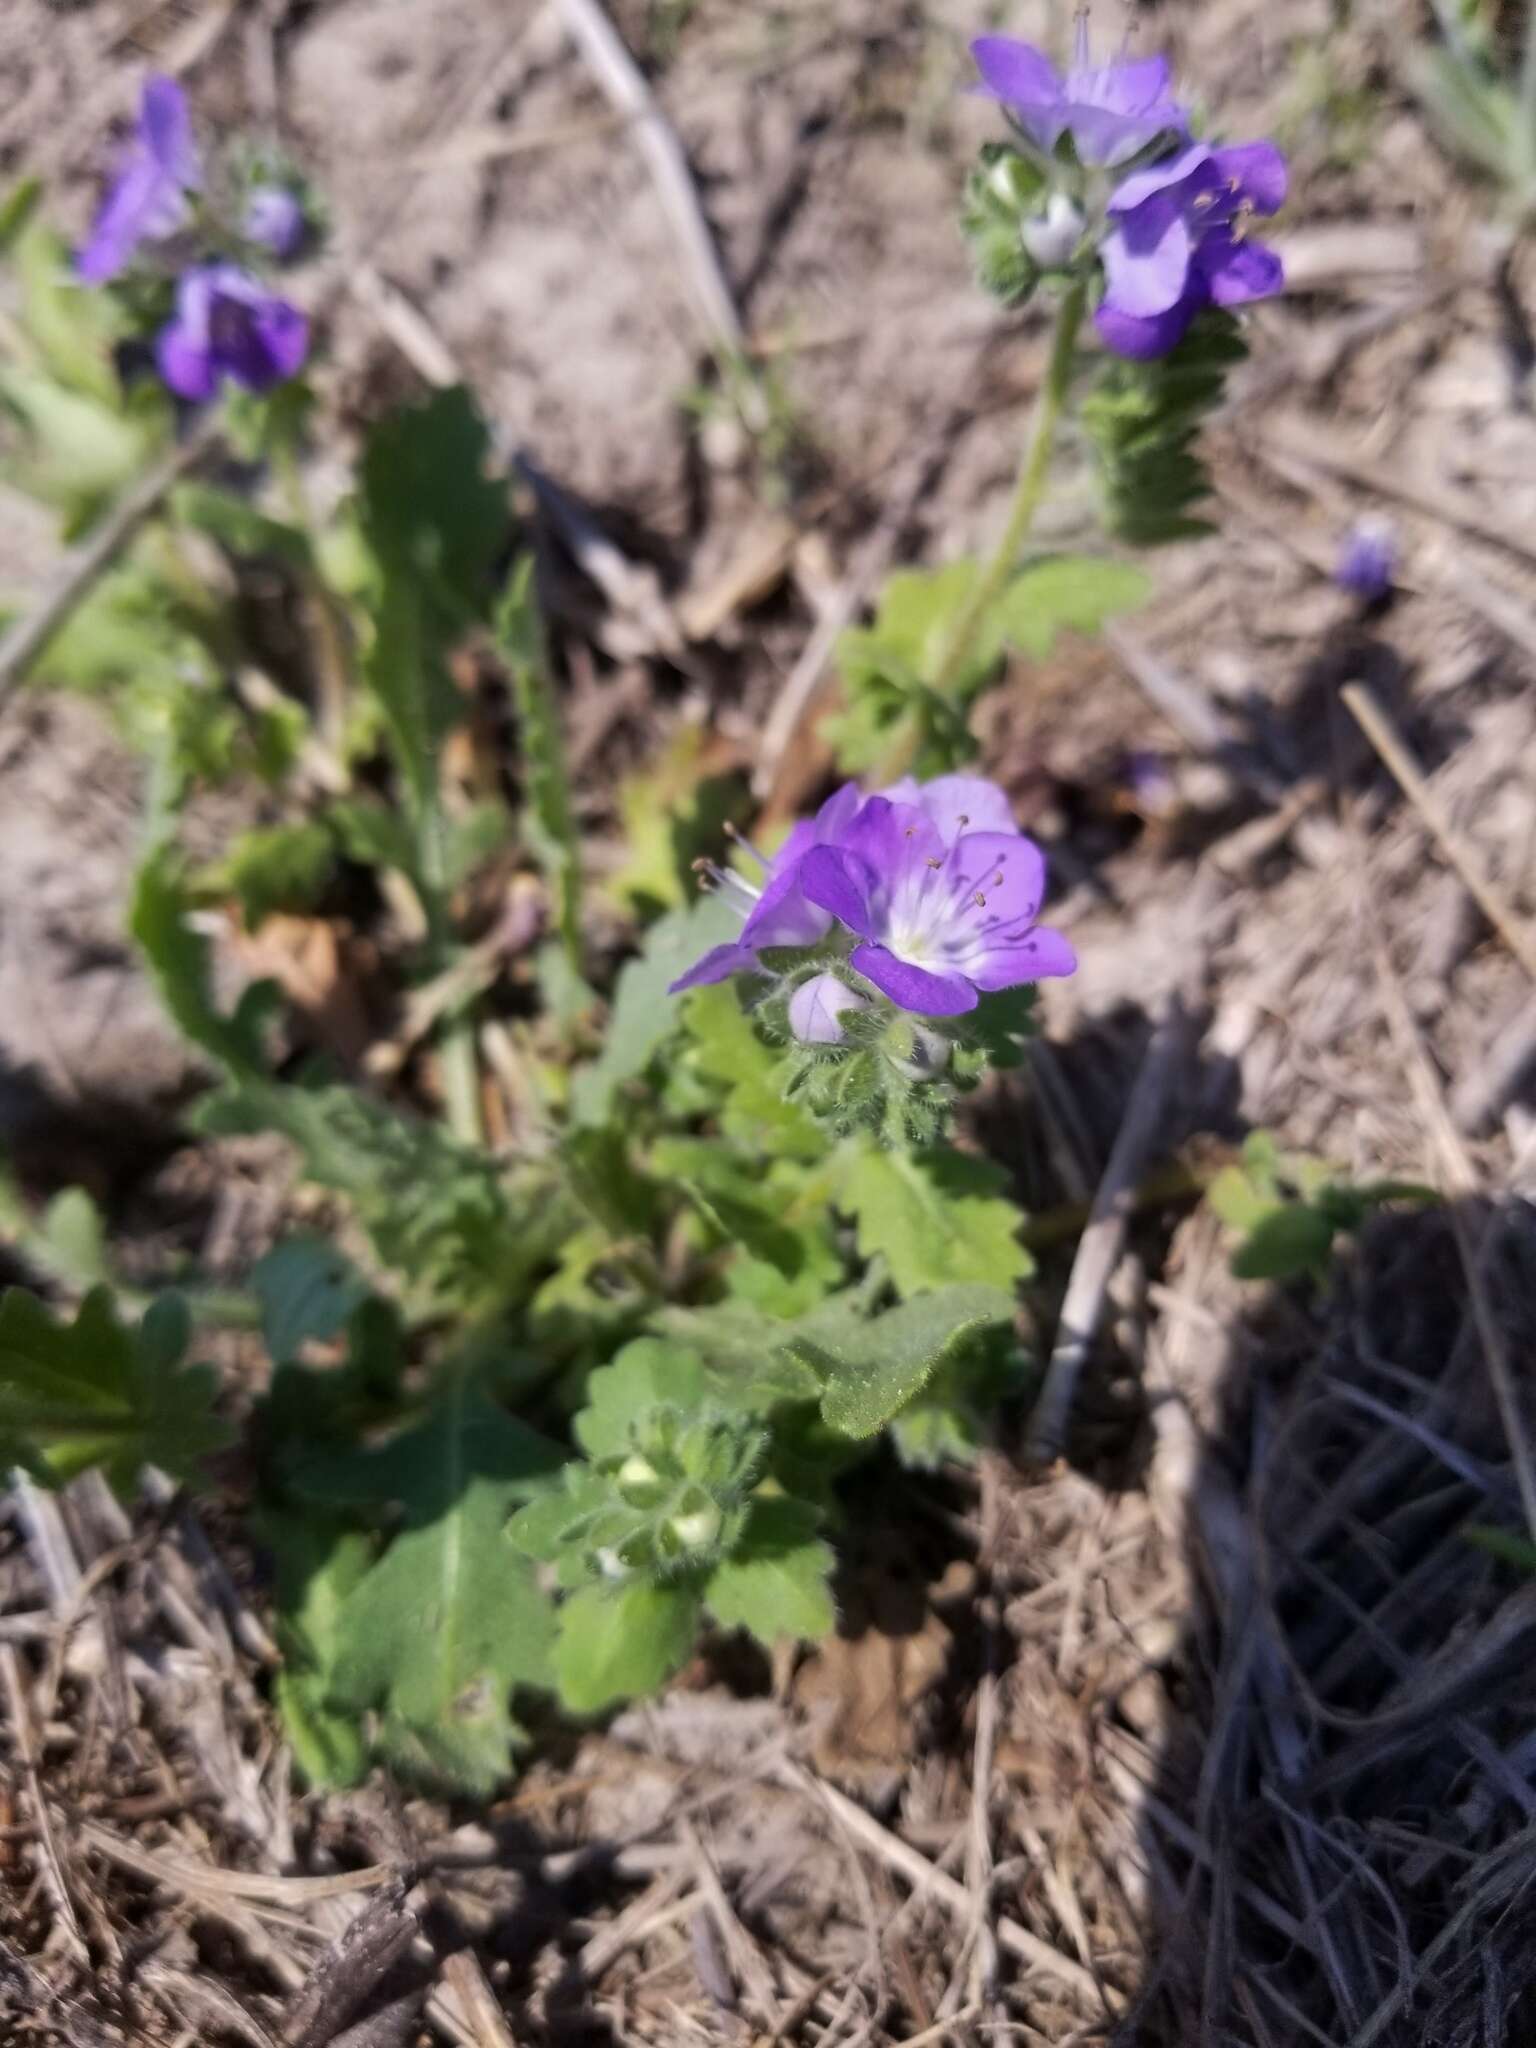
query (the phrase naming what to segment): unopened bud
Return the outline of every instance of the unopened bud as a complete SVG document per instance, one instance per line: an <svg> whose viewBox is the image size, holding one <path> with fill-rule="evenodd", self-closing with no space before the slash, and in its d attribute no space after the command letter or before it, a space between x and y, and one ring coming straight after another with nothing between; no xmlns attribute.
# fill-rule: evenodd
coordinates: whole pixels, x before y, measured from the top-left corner
<svg viewBox="0 0 1536 2048"><path fill-rule="evenodd" d="M683 1549L697 1552L710 1548L718 1539L723 1519L719 1508L709 1505L671 1518L669 1527Z"/></svg>
<svg viewBox="0 0 1536 2048"><path fill-rule="evenodd" d="M824 971L801 983L790 998L788 1016L792 1035L802 1044L827 1046L840 1045L847 1040L841 1020L844 1015L868 1009L868 1002L830 971Z"/></svg>
<svg viewBox="0 0 1536 2048"><path fill-rule="evenodd" d="M1083 213L1065 193L1055 192L1050 197L1043 212L1026 220L1021 227L1021 241L1026 252L1042 270L1060 270L1070 263L1082 238L1085 223Z"/></svg>

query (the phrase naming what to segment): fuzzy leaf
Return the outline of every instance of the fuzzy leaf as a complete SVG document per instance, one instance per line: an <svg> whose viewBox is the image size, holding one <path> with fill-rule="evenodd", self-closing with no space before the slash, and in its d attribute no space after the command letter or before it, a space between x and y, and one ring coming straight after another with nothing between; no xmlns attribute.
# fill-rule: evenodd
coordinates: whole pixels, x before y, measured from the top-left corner
<svg viewBox="0 0 1536 2048"><path fill-rule="evenodd" d="M571 1088L572 1111L579 1123L604 1123L608 1117L616 1089L642 1075L664 1042L681 1026L680 1002L667 994L668 985L707 950L738 935L741 921L719 897L701 896L692 903L661 918L647 933L641 954L620 969L600 1059L576 1075Z"/></svg>
<svg viewBox="0 0 1536 2048"><path fill-rule="evenodd" d="M341 1605L329 1698L334 1705L379 1714L379 1746L401 1772L426 1784L485 1797L505 1775L516 1730L508 1704L514 1685L547 1685L553 1625L550 1607L534 1581L533 1570L504 1540L508 1516L550 1476L550 1447L456 1382L424 1425L359 1466L359 1478L404 1502L408 1524Z"/></svg>
<svg viewBox="0 0 1536 2048"><path fill-rule="evenodd" d="M894 1417L976 1332L1012 1319L1013 1297L991 1286L955 1286L925 1295L835 1335L828 1331L816 1338L798 1334L790 1340L790 1349L820 1374L824 1383L822 1413L829 1425L853 1437L870 1436Z"/></svg>
<svg viewBox="0 0 1536 2048"><path fill-rule="evenodd" d="M227 892L238 900L246 928L252 931L273 913L311 911L324 893L334 868L336 849L331 833L319 822L307 821L256 828L235 835L222 859L211 867L205 878L208 887Z"/></svg>
<svg viewBox="0 0 1536 2048"><path fill-rule="evenodd" d="M545 1232L516 1224L507 1192L491 1159L459 1144L436 1126L395 1112L356 1089L343 1086L308 1088L243 1077L199 1105L194 1121L201 1130L225 1135L277 1131L300 1149L308 1178L347 1196L373 1242L380 1264L421 1300L467 1303L507 1297L548 1248ZM539 1220L557 1239L565 1211L544 1192Z"/></svg>
<svg viewBox="0 0 1536 2048"><path fill-rule="evenodd" d="M1252 1280L1283 1279L1318 1274L1325 1269L1336 1232L1334 1224L1322 1211L1299 1202L1275 1207L1258 1219L1230 1261L1235 1277Z"/></svg>
<svg viewBox="0 0 1536 2048"><path fill-rule="evenodd" d="M658 1585L638 1580L617 1586L589 1585L571 1594L560 1607L554 1661L561 1700L570 1711L580 1714L596 1713L620 1701L654 1692L682 1667L693 1650L701 1614L701 1596L692 1585Z"/></svg>
<svg viewBox="0 0 1536 2048"><path fill-rule="evenodd" d="M556 907L556 926L571 970L579 977L581 956L580 894L581 872L580 850L558 709L550 680L543 626L533 593L533 558L526 555L516 568L496 616L496 641L507 663L519 721L529 804L528 827L531 848L552 883Z"/></svg>
<svg viewBox="0 0 1536 2048"><path fill-rule="evenodd" d="M785 1065L782 1053L764 1043L742 1006L734 985L727 983L694 989L686 998L690 1048L687 1056L690 1067L725 1092L720 1121L727 1136L756 1154L807 1161L821 1158L827 1149L825 1136L808 1112L784 1096Z"/></svg>
<svg viewBox="0 0 1536 2048"><path fill-rule="evenodd" d="M819 1517L807 1503L781 1496L755 1498L749 1508L746 1526L727 1557L712 1573L705 1586L705 1601L720 1627L744 1627L768 1647L781 1639L812 1640L828 1634L836 1624L836 1614L828 1584L833 1562L832 1550L816 1533Z"/></svg>
<svg viewBox="0 0 1536 2048"><path fill-rule="evenodd" d="M329 1341L339 1334L361 1302L369 1298L369 1285L345 1257L329 1241L297 1235L269 1250L252 1271L250 1284L261 1307L264 1342L273 1364L284 1364L297 1357L307 1340Z"/></svg>
<svg viewBox="0 0 1536 2048"><path fill-rule="evenodd" d="M389 415L374 429L363 457L359 515L379 572L373 606L375 632L364 663L367 677L386 718L396 760L419 813L434 802L440 745L459 715L459 699L446 665L452 644L488 607L491 572L510 524L506 492L488 476L489 436L468 392L456 387Z"/></svg>
<svg viewBox="0 0 1536 2048"><path fill-rule="evenodd" d="M838 1185L837 1203L855 1217L860 1251L865 1258L884 1256L897 1289L905 1296L966 1281L1009 1288L1034 1270L1030 1256L1018 1240L1023 1213L999 1192L1007 1183L1007 1175L991 1162L945 1149L912 1154L868 1147L852 1150Z"/></svg>
<svg viewBox="0 0 1536 2048"><path fill-rule="evenodd" d="M660 1404L672 1404L688 1412L696 1411L704 1401L706 1386L703 1363L694 1352L660 1338L640 1338L624 1347L609 1365L592 1373L587 1385L588 1403L573 1423L573 1435L590 1457L598 1458L616 1454L628 1446L631 1422Z"/></svg>
<svg viewBox="0 0 1536 2048"><path fill-rule="evenodd" d="M1063 555L1036 560L1013 577L998 604L996 624L1003 640L1034 658L1043 660L1061 632L1096 635L1111 616L1142 606L1150 595L1151 581L1137 566L1107 557Z"/></svg>
<svg viewBox="0 0 1536 2048"><path fill-rule="evenodd" d="M328 1705L344 1602L362 1581L372 1563L373 1549L366 1537L309 1514L262 1514L256 1531L273 1555L277 1640L285 1662L274 1683L274 1697L299 1768L309 1783L322 1788L343 1788L357 1783L367 1770L367 1743L357 1714L337 1712Z"/></svg>
<svg viewBox="0 0 1536 2048"><path fill-rule="evenodd" d="M211 964L208 940L189 923L189 902L176 849L164 844L151 853L136 874L128 921L166 1008L184 1035L225 1067L237 1073L253 1069L260 1059L260 1025L269 999L262 985L248 992L232 1017L217 1011L211 992Z"/></svg>
<svg viewBox="0 0 1536 2048"><path fill-rule="evenodd" d="M61 1324L34 1295L12 1288L0 1299L0 1465L19 1464L47 1483L60 1484L88 1467L99 1466L119 1494L131 1493L143 1465L153 1462L179 1479L193 1476L203 1456L229 1442L230 1431L213 1416L216 1380L211 1368L180 1365L190 1330L184 1305L171 1296L153 1306L136 1331L123 1327L107 1288L88 1293L72 1324Z"/></svg>

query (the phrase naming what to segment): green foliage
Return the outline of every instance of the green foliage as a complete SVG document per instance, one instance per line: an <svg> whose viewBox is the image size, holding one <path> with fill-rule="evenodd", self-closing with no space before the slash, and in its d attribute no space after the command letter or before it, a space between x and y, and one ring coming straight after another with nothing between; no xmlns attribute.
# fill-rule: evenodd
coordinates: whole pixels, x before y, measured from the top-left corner
<svg viewBox="0 0 1536 2048"><path fill-rule="evenodd" d="M556 909L556 926L571 974L580 981L582 948L580 922L581 874L580 851L558 712L548 672L547 651L533 591L533 559L527 555L514 572L496 616L497 642L508 666L520 727L528 792L528 828L531 847L553 884Z"/></svg>
<svg viewBox="0 0 1536 2048"><path fill-rule="evenodd" d="M128 925L170 1015L186 1038L234 1075L253 1071L260 1062L262 1029L273 998L269 985L258 984L246 993L232 1016L218 1010L211 989L212 962L208 940L190 921L191 901L179 855L171 845L163 844L152 851L136 874Z"/></svg>
<svg viewBox="0 0 1536 2048"><path fill-rule="evenodd" d="M420 1425L380 1451L355 1456L334 1475L341 1487L400 1503L405 1524L384 1552L336 1605L326 1706L374 1716L374 1745L396 1770L428 1786L487 1795L507 1772L510 1746L519 1734L509 1708L512 1689L549 1683L552 1616L531 1571L504 1540L508 1515L550 1480L560 1454L455 1379Z"/></svg>
<svg viewBox="0 0 1536 2048"><path fill-rule="evenodd" d="M553 1661L560 1698L572 1713L596 1713L625 1699L654 1692L681 1668L694 1649L702 1611L702 1597L692 1584L661 1585L639 1579L611 1586L594 1584L575 1590L561 1605Z"/></svg>
<svg viewBox="0 0 1536 2048"><path fill-rule="evenodd" d="M849 1148L837 1180L837 1201L856 1220L859 1250L866 1259L882 1258L903 1297L966 1283L1008 1289L1029 1275L1034 1264L1017 1238L1024 1216L1001 1192L1007 1186L1007 1174L988 1161L945 1148L912 1153L881 1150L866 1142Z"/></svg>
<svg viewBox="0 0 1536 2048"><path fill-rule="evenodd" d="M312 1513L268 1511L260 1517L256 1532L272 1556L275 1565L273 1592L277 1615L277 1643L285 1661L274 1682L274 1700L301 1773L312 1786L344 1788L360 1781L368 1767L368 1746L358 1713L331 1705L344 1604L367 1575L374 1549L363 1533Z"/></svg>
<svg viewBox="0 0 1536 2048"><path fill-rule="evenodd" d="M702 896L663 917L647 933L641 954L619 970L600 1058L575 1076L571 1090L572 1113L582 1123L601 1123L608 1117L617 1091L642 1077L665 1042L678 1030L681 1020L678 1003L666 993L670 984L710 947L738 936L741 921L719 897Z"/></svg>
<svg viewBox="0 0 1536 2048"><path fill-rule="evenodd" d="M1536 17L1527 10L1526 45L1518 77L1509 77L1502 68L1491 14L1471 0L1437 0L1436 9L1444 40L1438 48L1412 47L1404 58L1408 80L1445 148L1501 187L1506 204L1517 220L1526 220L1536 208Z"/></svg>
<svg viewBox="0 0 1536 2048"><path fill-rule="evenodd" d="M456 1141L438 1126L395 1111L353 1088L338 1084L308 1088L250 1077L236 1079L197 1107L197 1127L220 1136L279 1132L299 1149L307 1178L346 1197L370 1239L381 1268L394 1274L409 1297L424 1306L468 1308L510 1298L569 1213L545 1198L541 1227L533 1231L515 1212L508 1189L489 1157Z"/></svg>
<svg viewBox="0 0 1536 2048"><path fill-rule="evenodd" d="M1236 319L1227 312L1210 308L1196 319L1185 338L1167 355L1141 362L1107 356L1094 386L1080 404L1081 418L1096 459L1106 530L1132 545L1151 546L1201 534L1211 529L1196 513L1212 489L1196 444L1205 419L1222 398L1230 372L1248 353Z"/></svg>
<svg viewBox="0 0 1536 2048"><path fill-rule="evenodd" d="M360 523L377 571L371 603L374 630L365 670L386 721L398 769L419 815L435 808L438 752L458 716L460 700L446 664L449 651L486 609L492 569L505 544L510 518L506 492L488 477L489 436L468 392L458 388L437 392L420 405L386 415L370 436L360 473Z"/></svg>
<svg viewBox="0 0 1536 2048"><path fill-rule="evenodd" d="M627 856L607 885L615 895L642 918L694 902L698 892L693 860L718 850L725 825L740 814L744 793L739 775L713 772L709 736L700 725L684 725L655 759L621 783L617 796Z"/></svg>
<svg viewBox="0 0 1536 2048"><path fill-rule="evenodd" d="M247 930L254 930L272 913L312 911L330 882L336 855L336 842L323 823L308 821L249 829L236 835L222 859L208 870L203 878L207 887L233 895L239 903Z"/></svg>
<svg viewBox="0 0 1536 2048"><path fill-rule="evenodd" d="M845 1321L839 1330L823 1324L818 1333L793 1336L789 1349L823 1378L822 1414L832 1427L852 1437L869 1437L889 1422L948 1364L975 1333L1013 1318L1013 1298L998 1288L981 1285L943 1286L866 1321Z"/></svg>
<svg viewBox="0 0 1536 2048"><path fill-rule="evenodd" d="M1037 163L1006 144L984 144L979 161L967 179L961 217L962 230L970 247L979 285L1010 310L1026 304L1040 278L1040 270L1026 251L1022 237L1025 222L1039 210L1046 188L1045 172Z"/></svg>
<svg viewBox="0 0 1536 2048"><path fill-rule="evenodd" d="M962 764L974 751L964 713L996 673L1005 648L1013 646L1034 660L1044 659L1062 632L1097 633L1108 618L1144 603L1150 586L1139 569L1105 556L1044 556L1022 566L979 622L963 664L943 697L934 688L956 619L980 573L976 562L964 559L932 570L901 570L886 580L871 625L844 633L837 652L846 708L823 726L846 773L861 774L880 766L899 727L915 720L919 736L915 759L918 774L935 774Z"/></svg>
<svg viewBox="0 0 1536 2048"><path fill-rule="evenodd" d="M366 1281L334 1245L317 1237L291 1237L268 1252L253 1269L250 1284L260 1306L264 1343L274 1366L298 1359L307 1341L330 1342L342 1331L355 1310L370 1295Z"/></svg>
<svg viewBox="0 0 1536 2048"><path fill-rule="evenodd" d="M1243 1239L1232 1257L1232 1270L1238 1278L1261 1280L1307 1278L1320 1283L1327 1281L1335 1238L1358 1229L1374 1210L1393 1201L1436 1202L1436 1192L1417 1184L1390 1180L1354 1186L1339 1181L1330 1165L1307 1155L1281 1152L1270 1132L1255 1131L1245 1140L1240 1163L1222 1169L1207 1189L1207 1199L1216 1216Z"/></svg>
<svg viewBox="0 0 1536 2048"><path fill-rule="evenodd" d="M784 1635L823 1634L835 1620L826 1586L832 1555L817 1534L818 1509L775 1490L765 1468L770 1438L761 1421L774 1402L766 1383L736 1378L732 1399L716 1400L719 1381L700 1353L669 1339L645 1338L630 1344L589 1381L590 1404L576 1419L573 1433L587 1458L567 1468L563 1491L534 1500L513 1519L510 1533L520 1549L552 1566L568 1596L561 1608L555 1664L562 1698L573 1711L596 1711L627 1693L655 1688L686 1660L706 1610L724 1627L746 1627L768 1644ZM761 1350L773 1341L761 1319L748 1319Z"/></svg>
<svg viewBox="0 0 1536 2048"><path fill-rule="evenodd" d="M136 1330L120 1322L108 1290L98 1286L87 1295L72 1323L61 1323L33 1294L13 1287L0 1298L0 1466L18 1465L47 1484L60 1484L89 1467L99 1466L119 1494L131 1494L143 1465L153 1463L180 1480L192 1476L204 1456L229 1441L229 1433L214 1415L215 1379L211 1368L182 1364L190 1339L190 1319L180 1298L166 1295L148 1310Z"/></svg>

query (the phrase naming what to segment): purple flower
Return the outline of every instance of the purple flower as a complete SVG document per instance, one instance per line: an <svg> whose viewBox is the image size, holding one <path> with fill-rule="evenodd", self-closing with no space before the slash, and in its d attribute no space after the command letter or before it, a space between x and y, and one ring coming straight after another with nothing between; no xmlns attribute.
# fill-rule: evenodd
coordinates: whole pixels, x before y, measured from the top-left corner
<svg viewBox="0 0 1536 2048"><path fill-rule="evenodd" d="M297 255L304 241L307 225L302 202L291 189L277 185L262 185L253 188L247 198L243 221L244 236L281 262Z"/></svg>
<svg viewBox="0 0 1536 2048"><path fill-rule="evenodd" d="M1366 517L1360 520L1346 536L1334 570L1334 579L1341 589L1369 603L1377 603L1388 595L1393 585L1397 561L1396 532L1386 520Z"/></svg>
<svg viewBox="0 0 1536 2048"><path fill-rule="evenodd" d="M853 990L832 971L824 971L803 982L794 991L787 1006L790 1032L801 1044L829 1046L842 1044L847 1036L840 1020L843 1015L869 1008L867 999Z"/></svg>
<svg viewBox="0 0 1536 2048"><path fill-rule="evenodd" d="M1109 201L1110 230L1101 249L1107 288L1094 320L1103 339L1114 352L1137 359L1162 355L1177 345L1198 313L1209 305L1228 307L1273 295L1283 287L1283 265L1273 250L1242 237L1246 214L1273 215L1285 200L1287 175L1284 157L1273 144L1262 141L1223 149L1193 142L1166 160L1128 175Z"/></svg>
<svg viewBox="0 0 1536 2048"><path fill-rule="evenodd" d="M1013 833L1019 832L1007 796L996 784L985 778L956 773L939 776L921 784L910 776L878 793L893 804L916 805L938 829L947 846L968 830Z"/></svg>
<svg viewBox="0 0 1536 2048"><path fill-rule="evenodd" d="M805 894L859 937L849 963L902 1009L931 1016L957 1015L975 1009L980 994L1075 971L1075 954L1062 934L1034 923L1044 893L1045 863L1038 846L1015 830L964 831L950 844L925 809L872 797L838 844L816 847L803 858L798 881Z"/></svg>
<svg viewBox="0 0 1536 2048"><path fill-rule="evenodd" d="M743 911L745 920L739 941L714 947L669 987L669 994L725 980L737 973L761 971L757 957L758 948L809 946L818 943L831 927L832 917L806 899L799 883L803 861L815 846L836 842L858 814L863 800L856 783L844 784L819 810L814 820L797 822L776 854L763 864L766 878L760 891L731 871L709 866L704 869L717 888Z"/></svg>
<svg viewBox="0 0 1536 2048"><path fill-rule="evenodd" d="M1186 113L1171 97L1168 65L1161 57L1095 67L1089 62L1086 23L1080 20L1073 61L1063 77L1038 47L1003 37L981 37L970 46L983 78L982 91L1003 102L1021 129L1043 152L1053 152L1063 135L1070 135L1081 164L1115 166L1125 162L1165 132L1186 133Z"/></svg>
<svg viewBox="0 0 1536 2048"><path fill-rule="evenodd" d="M95 218L90 235L76 255L76 272L83 281L98 285L122 272L141 242L165 239L185 223L189 213L187 194L200 186L201 172L185 96L172 79L154 74L143 85L136 138L126 151Z"/></svg>
<svg viewBox="0 0 1536 2048"><path fill-rule="evenodd" d="M295 375L308 351L309 329L306 315L245 272L230 264L211 264L190 269L178 280L176 316L161 332L156 345L157 362L164 381L179 397L195 402L211 399L226 379L259 394Z"/></svg>

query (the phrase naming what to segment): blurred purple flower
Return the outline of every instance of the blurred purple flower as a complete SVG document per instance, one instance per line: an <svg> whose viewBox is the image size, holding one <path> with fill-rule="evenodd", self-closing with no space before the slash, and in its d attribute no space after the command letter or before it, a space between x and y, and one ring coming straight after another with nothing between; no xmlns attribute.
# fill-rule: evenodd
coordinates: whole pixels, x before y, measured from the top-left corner
<svg viewBox="0 0 1536 2048"><path fill-rule="evenodd" d="M835 842L856 818L863 800L856 783L844 784L819 810L814 820L797 822L776 854L764 864L765 878L761 890L733 872L707 864L703 869L717 889L745 914L740 941L714 947L669 987L669 994L722 981L738 973L761 971L757 958L758 948L815 945L831 927L832 917L806 899L799 884L804 858L818 845Z"/></svg>
<svg viewBox="0 0 1536 2048"><path fill-rule="evenodd" d="M1186 112L1171 96L1167 61L1161 57L1097 66L1090 64L1086 23L1080 19L1072 65L1061 75L1045 54L1033 45L1003 37L982 37L970 45L983 79L982 91L1004 103L1024 133L1045 153L1053 152L1063 135L1070 135L1081 164L1115 166L1125 162L1164 133L1186 133Z"/></svg>
<svg viewBox="0 0 1536 2048"><path fill-rule="evenodd" d="M950 843L925 809L874 796L837 844L817 847L804 856L799 878L804 894L859 937L849 963L901 1008L923 1015L952 1016L975 1009L980 994L1075 971L1076 955L1062 934L1034 923L1044 893L1045 863L1038 846L1015 830L964 831Z"/></svg>
<svg viewBox="0 0 1536 2048"><path fill-rule="evenodd" d="M937 827L947 847L967 830L1018 833L1008 797L996 784L985 778L956 773L939 776L921 784L910 776L878 793L891 803L917 806Z"/></svg>
<svg viewBox="0 0 1536 2048"><path fill-rule="evenodd" d="M186 97L171 78L152 74L143 86L136 137L124 154L94 220L90 235L76 255L76 273L85 282L98 285L120 274L142 242L164 239L183 225L189 214L187 194L200 186L201 174Z"/></svg>
<svg viewBox="0 0 1536 2048"><path fill-rule="evenodd" d="M302 202L292 190L278 185L261 185L253 188L248 196L242 228L246 237L281 262L297 255L304 241L307 225Z"/></svg>
<svg viewBox="0 0 1536 2048"><path fill-rule="evenodd" d="M162 331L156 345L157 363L166 384L182 398L196 402L212 398L226 379L259 394L292 377L301 367L308 352L309 328L305 314L244 271L227 263L190 268L178 281L176 315Z"/></svg>
<svg viewBox="0 0 1536 2048"><path fill-rule="evenodd" d="M1261 142L1216 149L1194 142L1164 161L1129 174L1109 201L1110 231L1101 249L1107 286L1094 320L1103 339L1114 352L1133 358L1155 357L1175 348L1198 313L1209 305L1228 307L1277 294L1285 282L1280 258L1266 246L1243 238L1246 214L1274 215L1285 199L1287 174L1284 156L1271 142Z"/></svg>
<svg viewBox="0 0 1536 2048"><path fill-rule="evenodd" d="M1360 520L1346 535L1335 566L1334 579L1340 588L1368 603L1380 602L1392 589L1397 565L1396 533L1388 521L1368 516Z"/></svg>
<svg viewBox="0 0 1536 2048"><path fill-rule="evenodd" d="M801 983L792 994L787 1008L790 1033L802 1044L827 1046L843 1044L847 1035L840 1020L843 1015L868 1009L868 1001L830 971L824 971Z"/></svg>

